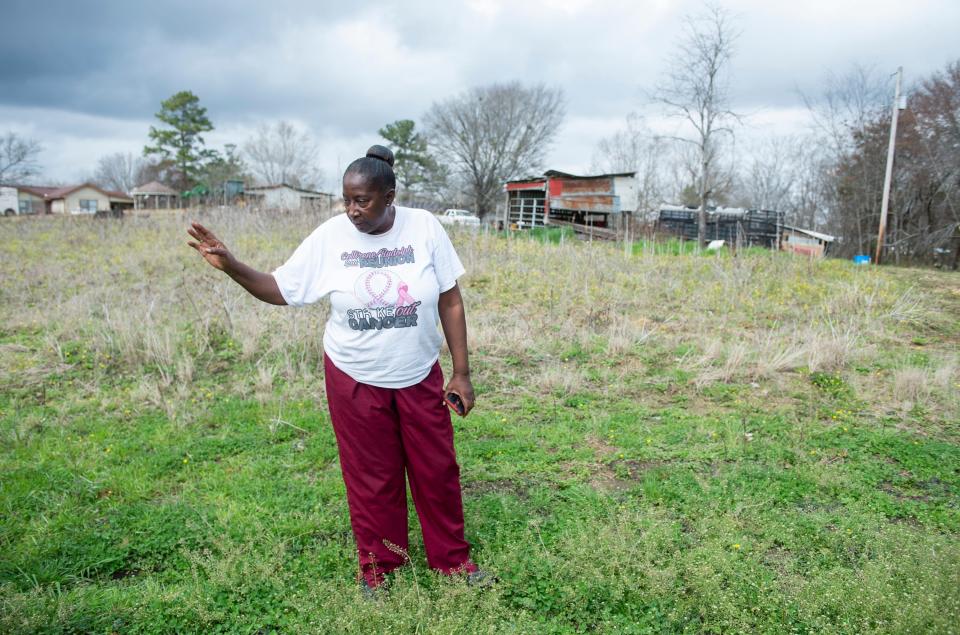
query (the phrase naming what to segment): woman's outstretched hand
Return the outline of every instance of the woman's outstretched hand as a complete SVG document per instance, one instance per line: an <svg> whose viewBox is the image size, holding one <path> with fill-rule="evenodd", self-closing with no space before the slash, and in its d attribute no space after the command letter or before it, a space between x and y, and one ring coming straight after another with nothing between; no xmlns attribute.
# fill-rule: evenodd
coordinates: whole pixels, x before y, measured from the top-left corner
<svg viewBox="0 0 960 635"><path fill-rule="evenodd" d="M227 271L232 269L235 259L223 243L211 232L198 222L193 222L186 232L197 241L188 241L188 245L196 249L207 262L218 270Z"/></svg>

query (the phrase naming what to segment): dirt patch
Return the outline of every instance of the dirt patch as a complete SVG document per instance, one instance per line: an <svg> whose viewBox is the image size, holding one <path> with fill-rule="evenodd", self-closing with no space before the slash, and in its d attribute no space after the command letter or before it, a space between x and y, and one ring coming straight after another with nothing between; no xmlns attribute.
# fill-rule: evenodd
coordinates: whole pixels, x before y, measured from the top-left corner
<svg viewBox="0 0 960 635"><path fill-rule="evenodd" d="M763 552L763 563L775 569L782 574L788 573L788 564L792 558L791 552L787 549L779 545L774 545Z"/></svg>
<svg viewBox="0 0 960 635"><path fill-rule="evenodd" d="M665 465L666 461L654 460L643 461L626 459L617 459L609 462L607 466L612 472L621 474L625 472L629 475L630 480L638 480L647 472L651 470Z"/></svg>
<svg viewBox="0 0 960 635"><path fill-rule="evenodd" d="M939 479L935 477L924 481L913 482L902 485L898 485L889 480L881 482L878 486L880 490L899 500L909 500L921 502L930 502L937 498L952 497L951 488ZM900 476L908 476L910 472L902 471Z"/></svg>
<svg viewBox="0 0 960 635"><path fill-rule="evenodd" d="M588 483L594 490L609 492L619 492L627 490L636 484L632 481L626 480L618 478L615 473L609 470L601 469L591 475Z"/></svg>
<svg viewBox="0 0 960 635"><path fill-rule="evenodd" d="M590 472L589 485L595 489L609 492L622 491L632 488L642 479L645 474L651 470L666 465L665 461L650 460L646 461L627 459L615 459L604 463L598 463L587 465Z"/></svg>
<svg viewBox="0 0 960 635"><path fill-rule="evenodd" d="M620 452L620 448L607 443L598 437L592 435L588 435L585 440L588 447L590 447L598 458L602 458L616 454Z"/></svg>
<svg viewBox="0 0 960 635"><path fill-rule="evenodd" d="M909 500L923 502L928 502L933 498L929 495L923 494L912 494L904 491L889 481L884 481L879 485L879 489L899 500Z"/></svg>

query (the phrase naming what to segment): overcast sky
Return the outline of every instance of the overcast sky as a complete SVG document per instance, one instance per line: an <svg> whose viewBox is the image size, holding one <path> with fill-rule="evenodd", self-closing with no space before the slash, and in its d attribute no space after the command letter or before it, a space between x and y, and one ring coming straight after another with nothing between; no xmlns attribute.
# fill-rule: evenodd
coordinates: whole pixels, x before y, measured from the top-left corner
<svg viewBox="0 0 960 635"><path fill-rule="evenodd" d="M649 110L644 95L663 73L685 17L703 4L684 0L460 0L383 3L274 0L269 3L206 0L139 2L128 0L5 0L0 16L0 133L12 130L38 139L44 146L41 162L45 179L69 183L93 172L99 157L116 152L141 152L161 100L182 89L197 93L217 130L207 135L207 145L220 149L224 143L244 144L259 123L287 119L317 137L328 188L334 188L343 167L379 140L376 129L403 117L419 122L430 105L478 84L514 80L562 87L567 99L567 115L545 167L578 173L588 171L597 140L621 128L629 112ZM743 137L800 131L807 120L799 91L815 95L829 70L841 73L860 63L887 75L903 64L908 84L960 58L960 1L954 0L728 0L720 4L731 12L740 33L731 69L731 97L736 110L752 113Z"/></svg>

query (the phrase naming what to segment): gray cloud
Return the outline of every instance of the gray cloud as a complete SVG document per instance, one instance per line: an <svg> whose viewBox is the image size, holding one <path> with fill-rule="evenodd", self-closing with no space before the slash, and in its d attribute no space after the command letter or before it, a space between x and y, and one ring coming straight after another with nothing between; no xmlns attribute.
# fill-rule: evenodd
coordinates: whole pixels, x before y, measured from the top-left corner
<svg viewBox="0 0 960 635"><path fill-rule="evenodd" d="M50 146L68 125L74 144L102 148L104 138L114 139L121 150L142 145L161 100L184 88L198 93L218 130L210 139L223 143L225 134L244 134L262 121L286 118L304 123L335 153L349 153L349 144L375 140L378 127L397 118L419 119L433 102L449 98L474 85L497 81L542 82L565 89L569 114L551 159L555 168L586 169L594 143L635 110L647 110L644 90L652 88L674 53L682 16L700 7L698 1L550 0L510 3L503 0L470 0L441 4L420 0L401 3L296 1L246 5L219 0L142 3L114 0L88 2L8 0L2 12L4 37L0 37L0 117L9 123L0 127L32 131ZM828 69L843 71L856 61L887 70L904 63L909 78L927 74L958 56L953 31L960 20L960 5L949 0L920 0L910 6L891 1L809 0L804 4L727 0L741 30L730 88L735 107L745 111L798 115L798 89L815 93ZM124 136L102 133L113 119ZM336 172L335 158L326 157L328 173Z"/></svg>

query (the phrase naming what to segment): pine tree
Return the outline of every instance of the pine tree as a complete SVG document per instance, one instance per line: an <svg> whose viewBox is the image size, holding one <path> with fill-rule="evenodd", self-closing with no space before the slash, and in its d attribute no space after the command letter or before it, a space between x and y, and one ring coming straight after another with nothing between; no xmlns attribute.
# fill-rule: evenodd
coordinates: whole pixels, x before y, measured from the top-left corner
<svg viewBox="0 0 960 635"><path fill-rule="evenodd" d="M199 105L199 98L190 91L181 91L161 102L161 110L155 116L168 128L150 128L149 137L153 144L144 147L144 156L157 155L164 161L171 161L179 172L177 185L184 189L188 188L197 183L206 162L216 158L217 152L204 148L204 140L201 133L213 130L213 126L206 114L206 108Z"/></svg>
<svg viewBox="0 0 960 635"><path fill-rule="evenodd" d="M427 181L435 169L435 164L428 152L427 142L423 135L414 131L415 123L411 120L398 120L381 128L377 133L388 141L395 156L394 170L398 181L407 192L412 192L419 186Z"/></svg>

